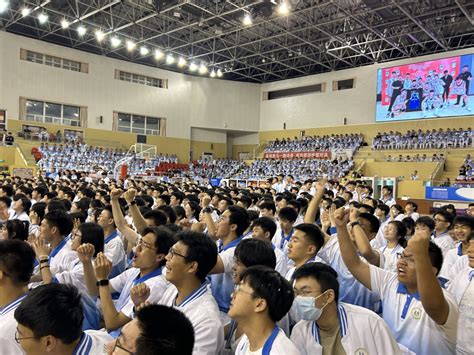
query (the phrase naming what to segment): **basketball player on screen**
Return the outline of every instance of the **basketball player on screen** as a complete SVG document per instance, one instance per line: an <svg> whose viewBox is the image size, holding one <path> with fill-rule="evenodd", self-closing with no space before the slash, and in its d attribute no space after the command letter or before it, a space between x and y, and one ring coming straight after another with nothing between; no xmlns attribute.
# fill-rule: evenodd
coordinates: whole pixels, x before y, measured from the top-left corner
<svg viewBox="0 0 474 355"><path fill-rule="evenodd" d="M431 89L427 96L423 99L422 105L422 109L424 114L423 117L428 117L429 114L428 111L433 111L433 115L437 117L439 117L438 111L441 106L442 102L440 98L439 97L435 95L435 91Z"/></svg>

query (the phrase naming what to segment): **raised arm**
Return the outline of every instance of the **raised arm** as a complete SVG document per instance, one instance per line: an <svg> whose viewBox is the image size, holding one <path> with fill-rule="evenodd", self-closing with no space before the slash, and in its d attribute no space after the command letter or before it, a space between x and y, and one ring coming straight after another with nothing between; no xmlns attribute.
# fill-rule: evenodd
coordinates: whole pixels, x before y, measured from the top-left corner
<svg viewBox="0 0 474 355"><path fill-rule="evenodd" d="M320 179L316 185L315 183L316 193L311 200L308 205L307 210L304 217L304 223L309 223L313 224L315 221L318 209L321 201L324 194L326 180L324 179Z"/></svg>
<svg viewBox="0 0 474 355"><path fill-rule="evenodd" d="M99 292L98 288L96 284L96 280L92 263L92 258L94 254L95 250L94 245L87 243L79 246L77 250L78 256L83 265L84 277L85 281L88 291L89 295L93 296L98 296Z"/></svg>
<svg viewBox="0 0 474 355"><path fill-rule="evenodd" d="M143 232L147 226L146 220L145 220L136 204L131 204L134 199L136 195L136 190L132 188L128 190L124 193L124 197L128 204L129 204L129 208L131 213L134 224L137 229L138 233L143 233Z"/></svg>
<svg viewBox="0 0 474 355"><path fill-rule="evenodd" d="M333 214L336 225L337 233L341 255L346 266L356 279L369 289L371 289L371 282L369 265L361 260L357 253L357 250L350 238L345 217L345 211L343 207L336 210L334 205L332 205L330 214Z"/></svg>
<svg viewBox="0 0 474 355"><path fill-rule="evenodd" d="M446 323L449 313L449 306L445 298L441 287L439 283L432 265L429 254L429 245L430 235L429 231L422 230L418 230L409 241L405 252L413 254L415 261L417 284L418 291L424 309L427 313L437 324L442 325Z"/></svg>
<svg viewBox="0 0 474 355"><path fill-rule="evenodd" d="M352 230L357 247L362 256L371 264L380 267L380 255L373 249L365 232L359 223L357 222L359 213L358 209L354 207L350 207L350 212L349 219L352 224Z"/></svg>
<svg viewBox="0 0 474 355"><path fill-rule="evenodd" d="M113 189L110 194L111 198L111 203L113 216L115 224L117 228L127 241L133 246L136 244L136 241L139 236L133 229L129 227L120 207L119 198L121 194L121 191L117 189Z"/></svg>

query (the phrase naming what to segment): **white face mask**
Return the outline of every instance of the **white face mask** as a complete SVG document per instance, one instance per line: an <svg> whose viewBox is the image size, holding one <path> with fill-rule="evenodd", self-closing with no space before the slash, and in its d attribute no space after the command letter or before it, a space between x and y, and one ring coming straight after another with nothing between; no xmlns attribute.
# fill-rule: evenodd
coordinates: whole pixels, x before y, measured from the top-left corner
<svg viewBox="0 0 474 355"><path fill-rule="evenodd" d="M303 296L296 296L293 303L292 308L298 320L316 321L321 317L323 310L327 303L321 308L317 308L315 305L315 300L325 294L323 293L317 297Z"/></svg>

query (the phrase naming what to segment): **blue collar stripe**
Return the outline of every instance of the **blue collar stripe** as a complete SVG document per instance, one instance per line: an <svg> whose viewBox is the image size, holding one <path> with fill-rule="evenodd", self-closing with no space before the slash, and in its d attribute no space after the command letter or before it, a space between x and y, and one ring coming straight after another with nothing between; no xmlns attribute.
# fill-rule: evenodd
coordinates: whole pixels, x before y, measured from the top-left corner
<svg viewBox="0 0 474 355"><path fill-rule="evenodd" d="M227 250L230 248L235 247L239 244L243 237L241 236L238 237L225 246L223 246L222 241L220 241L219 248L219 253L223 251Z"/></svg>
<svg viewBox="0 0 474 355"><path fill-rule="evenodd" d="M314 338L317 343L320 343L320 339L319 328L317 326L316 321L313 321L312 330L312 334Z"/></svg>
<svg viewBox="0 0 474 355"><path fill-rule="evenodd" d="M26 296L26 294L24 294L1 309L0 310L0 315L4 315L6 314L17 307L23 300Z"/></svg>
<svg viewBox="0 0 474 355"><path fill-rule="evenodd" d="M474 270L471 270L468 277L469 277L469 281L471 282L473 280L474 276Z"/></svg>
<svg viewBox="0 0 474 355"><path fill-rule="evenodd" d="M107 237L105 238L104 243L105 244L109 243L112 240L117 237L118 237L118 231L116 230Z"/></svg>
<svg viewBox="0 0 474 355"><path fill-rule="evenodd" d="M405 284L399 283L397 289L397 293L406 294L407 296L401 315L401 319L405 319L408 313L409 308L413 298L420 300L420 297L418 292L414 293L413 295L408 293L408 289L407 291Z"/></svg>
<svg viewBox="0 0 474 355"><path fill-rule="evenodd" d="M183 307L196 299L200 297L207 292L207 287L209 283L209 281L205 281L202 285L185 298L185 299L179 306L179 307Z"/></svg>
<svg viewBox="0 0 474 355"><path fill-rule="evenodd" d="M339 321L340 323L341 337L343 337L346 335L347 331L347 315L345 310L342 305L340 305L338 311Z"/></svg>
<svg viewBox="0 0 474 355"><path fill-rule="evenodd" d="M73 353L73 355L86 355L90 354L90 351L92 347L92 338L84 332L83 334L80 341L77 345Z"/></svg>
<svg viewBox="0 0 474 355"><path fill-rule="evenodd" d="M278 326L275 325L275 326L270 336L266 341L263 347L262 351L262 355L270 355L271 350L274 342L279 333L280 330Z"/></svg>
<svg viewBox="0 0 474 355"><path fill-rule="evenodd" d="M133 285L136 285L144 282L154 277L159 276L162 274L162 267L159 267L148 274L142 277L137 276L137 278L133 281Z"/></svg>
<svg viewBox="0 0 474 355"><path fill-rule="evenodd" d="M50 259L54 258L66 244L67 242L68 241L64 238L51 252L49 256Z"/></svg>
<svg viewBox="0 0 474 355"><path fill-rule="evenodd" d="M457 250L457 254L458 256L462 256L463 255L462 252L462 244L461 242L458 246Z"/></svg>
<svg viewBox="0 0 474 355"><path fill-rule="evenodd" d="M285 231L281 230L281 234L280 249L283 249L284 245L284 243L289 241L291 238L294 232L294 228L293 227L287 237L285 237L284 232Z"/></svg>

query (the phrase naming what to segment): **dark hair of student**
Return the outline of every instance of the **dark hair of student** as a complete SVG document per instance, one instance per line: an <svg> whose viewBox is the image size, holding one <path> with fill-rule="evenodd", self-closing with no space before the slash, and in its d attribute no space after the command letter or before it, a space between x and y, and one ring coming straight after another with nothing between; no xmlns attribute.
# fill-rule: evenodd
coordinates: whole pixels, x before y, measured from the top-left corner
<svg viewBox="0 0 474 355"><path fill-rule="evenodd" d="M298 214L296 210L294 208L290 207L284 207L279 210L278 215L281 221L281 219L283 219L294 223L296 220L298 216Z"/></svg>
<svg viewBox="0 0 474 355"><path fill-rule="evenodd" d="M4 223L4 227L7 230L9 239L17 239L22 241L26 241L28 239L29 231L29 227L30 223L28 221L24 221L16 219L12 219L14 220L9 220Z"/></svg>
<svg viewBox="0 0 474 355"><path fill-rule="evenodd" d="M298 230L305 234L306 241L310 244L311 244L315 245L318 251L324 244L324 235L320 228L313 224L307 223L303 223L296 226L293 229Z"/></svg>
<svg viewBox="0 0 474 355"><path fill-rule="evenodd" d="M275 269L276 265L276 258L275 253L271 245L265 241L254 238L250 238L241 241L237 246L234 253L234 257L242 263L246 267L257 265L263 265L273 269Z"/></svg>
<svg viewBox="0 0 474 355"><path fill-rule="evenodd" d="M16 239L0 240L0 269L11 279L13 283L19 286L25 286L29 283L34 269L35 253L32 247L28 243Z"/></svg>
<svg viewBox="0 0 474 355"><path fill-rule="evenodd" d="M271 242L271 240L274 236L277 229L277 227L275 223L275 221L268 217L260 217L253 222L253 227L259 226L264 232L265 233L269 233L269 239Z"/></svg>
<svg viewBox="0 0 474 355"><path fill-rule="evenodd" d="M229 223L231 224L235 224L237 225L236 234L240 237L245 231L249 227L250 223L247 212L244 208L238 206L232 205L227 208L227 209L230 213L229 214Z"/></svg>
<svg viewBox="0 0 474 355"><path fill-rule="evenodd" d="M81 233L81 244L89 243L93 245L95 249L94 253L94 257L96 257L98 253L104 251L104 232L102 227L95 223L89 222L80 224L79 229Z"/></svg>
<svg viewBox="0 0 474 355"><path fill-rule="evenodd" d="M58 227L60 235L66 236L72 231L73 225L73 221L69 214L62 210L54 210L49 212L45 215L44 219L46 219L48 223L51 227Z"/></svg>
<svg viewBox="0 0 474 355"><path fill-rule="evenodd" d="M339 284L337 279L338 275L336 271L330 266L319 262L311 262L313 263L308 263L296 269L293 275L292 282L301 278L305 278L310 277L314 279L319 283L321 292L322 293L330 289L334 290L336 303L338 302L339 294Z"/></svg>
<svg viewBox="0 0 474 355"><path fill-rule="evenodd" d="M407 234L407 229L404 223L399 221L392 221L388 223L392 225L396 228L397 232L398 244L405 248L407 243L405 237Z"/></svg>
<svg viewBox="0 0 474 355"><path fill-rule="evenodd" d="M144 236L149 233L155 234L155 241L154 246L156 249L156 254L162 254L167 255L171 247L176 243L177 239L174 234L171 230L164 226L150 226L145 228L142 235ZM160 262L160 266L164 266L166 262L166 258L162 258L164 259Z"/></svg>
<svg viewBox="0 0 474 355"><path fill-rule="evenodd" d="M150 210L143 214L144 219L150 219L153 221L153 225L156 226L161 226L166 224L168 218L166 214L162 211L156 210Z"/></svg>

